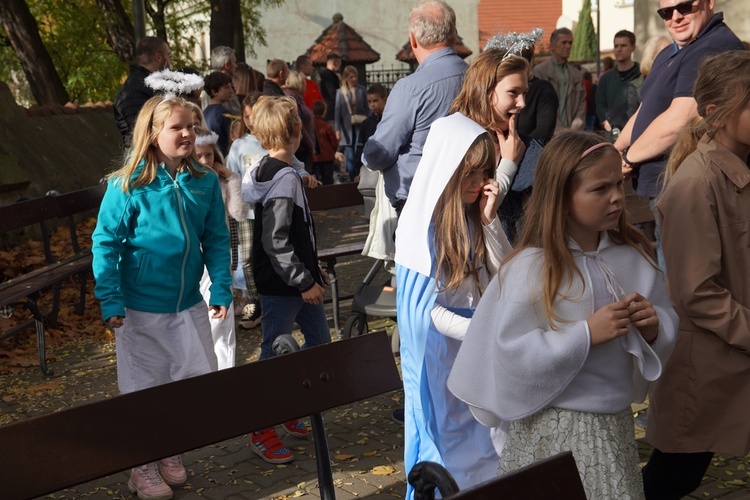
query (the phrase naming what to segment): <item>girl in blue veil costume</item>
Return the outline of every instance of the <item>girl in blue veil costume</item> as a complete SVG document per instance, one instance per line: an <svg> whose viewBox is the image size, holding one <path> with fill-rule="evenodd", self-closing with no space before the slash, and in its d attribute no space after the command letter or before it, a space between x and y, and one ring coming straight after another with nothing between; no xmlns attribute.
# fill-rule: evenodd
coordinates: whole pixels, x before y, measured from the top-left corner
<svg viewBox="0 0 750 500"><path fill-rule="evenodd" d="M447 390L446 382L476 304L510 246L496 215L497 207L503 195L495 178L496 145L484 128L459 112L433 122L396 233L396 254L398 321L401 338L401 361L405 395L405 467L407 476L414 464L423 461L432 461L446 466L462 490L496 476L498 458L489 429L476 422L467 406ZM406 498L412 498L413 492L409 485Z"/></svg>

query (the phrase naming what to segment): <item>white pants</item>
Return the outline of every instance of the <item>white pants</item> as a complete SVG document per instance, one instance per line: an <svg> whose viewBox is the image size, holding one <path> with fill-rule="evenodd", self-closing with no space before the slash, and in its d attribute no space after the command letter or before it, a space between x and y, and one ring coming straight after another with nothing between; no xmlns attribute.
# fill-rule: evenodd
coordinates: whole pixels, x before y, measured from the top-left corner
<svg viewBox="0 0 750 500"><path fill-rule="evenodd" d="M234 304L231 303L227 311L226 317L222 320L211 317L212 312L209 312L209 318L214 349L218 363L218 369L221 370L235 366L236 335L235 328L235 313ZM204 266L204 273L200 283L200 290L206 304L210 304L210 294L209 289L211 285L210 278L207 271ZM242 271L241 266L238 266L239 274L242 275Z"/></svg>
<svg viewBox="0 0 750 500"><path fill-rule="evenodd" d="M119 391L124 394L187 378L212 372L217 370L217 359L214 352L207 306L203 301L179 313L151 313L127 309L123 327L115 329L118 379Z"/></svg>

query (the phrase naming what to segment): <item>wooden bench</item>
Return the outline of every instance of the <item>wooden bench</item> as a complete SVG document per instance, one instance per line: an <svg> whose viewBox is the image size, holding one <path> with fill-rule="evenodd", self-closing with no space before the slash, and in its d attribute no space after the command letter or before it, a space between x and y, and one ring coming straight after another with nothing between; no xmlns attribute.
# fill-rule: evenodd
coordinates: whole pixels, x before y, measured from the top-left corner
<svg viewBox="0 0 750 500"><path fill-rule="evenodd" d="M35 199L20 202L0 208L0 235L35 226L39 227L43 244L46 265L0 284L0 308L3 315L9 318L17 307L27 309L32 318L0 333L0 341L5 339L27 328L33 324L36 331L41 371L46 375L52 375L52 371L47 367L45 352L45 326L55 327L60 306L60 290L64 281L71 277L77 277L80 285L80 295L76 310L79 314L83 313L88 272L91 266L92 258L90 250L81 248L77 238L75 215L97 209L107 186L100 185L60 195L50 195ZM67 227L73 254L61 259L52 254L51 231L52 223L61 220ZM41 292L51 287L54 291L51 310L42 312L38 302Z"/></svg>
<svg viewBox="0 0 750 500"><path fill-rule="evenodd" d="M344 183L335 185L323 186L312 189L306 189L307 200L311 211L331 210L339 208L364 205L364 200L355 183ZM325 270L331 278L331 287L334 327L336 333L340 332L339 307L340 300L351 297L340 297L338 283L335 268L338 259L345 256L361 254L365 242L340 245L330 248L318 249L318 258Z"/></svg>
<svg viewBox="0 0 750 500"><path fill-rule="evenodd" d="M443 467L435 463L422 463L415 465L409 475L409 481L415 488L414 500L435 500L435 486L440 485L444 497L453 500L489 500L504 499L545 500L586 500L586 496L572 452L564 452L503 475L469 489L460 491L452 477Z"/></svg>
<svg viewBox="0 0 750 500"><path fill-rule="evenodd" d="M0 427L0 491L4 498L33 498L86 482L145 463L246 434L252 431L401 389L401 382L386 333L381 331L180 381L29 419ZM317 433L313 430L322 500L335 498L324 429ZM158 433L142 431L153 427L154 422L170 422L159 427ZM256 401L274 401L272 405L258 405Z"/></svg>

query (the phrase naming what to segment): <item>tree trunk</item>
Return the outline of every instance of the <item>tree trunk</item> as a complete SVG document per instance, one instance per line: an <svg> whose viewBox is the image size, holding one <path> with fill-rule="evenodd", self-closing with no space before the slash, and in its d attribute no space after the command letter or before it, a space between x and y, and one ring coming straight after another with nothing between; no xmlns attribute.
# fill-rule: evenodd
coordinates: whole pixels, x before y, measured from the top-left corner
<svg viewBox="0 0 750 500"><path fill-rule="evenodd" d="M40 36L37 23L24 0L3 0L0 4L0 17L7 36L21 64L33 95L39 105L54 103L65 104L70 100L68 94L57 72L51 57Z"/></svg>
<svg viewBox="0 0 750 500"><path fill-rule="evenodd" d="M165 7L171 0L147 0L145 3L145 9L151 20L155 31L155 35L169 43L166 27L165 14ZM155 3L156 7L152 7L152 3Z"/></svg>
<svg viewBox="0 0 750 500"><path fill-rule="evenodd" d="M245 53L244 28L241 10L240 1L236 0L236 12L233 16L233 25L234 29L233 32L234 38L232 48L234 48L237 62L246 62Z"/></svg>
<svg viewBox="0 0 750 500"><path fill-rule="evenodd" d="M218 46L228 46L237 49L236 44L236 24L238 21L241 26L241 13L239 0L211 0L210 41L211 50ZM243 43L243 60L244 58L244 41ZM240 60L238 52L238 61Z"/></svg>
<svg viewBox="0 0 750 500"><path fill-rule="evenodd" d="M108 40L116 55L124 62L134 62L136 45L133 25L120 0L96 0L98 6L102 13L107 30Z"/></svg>

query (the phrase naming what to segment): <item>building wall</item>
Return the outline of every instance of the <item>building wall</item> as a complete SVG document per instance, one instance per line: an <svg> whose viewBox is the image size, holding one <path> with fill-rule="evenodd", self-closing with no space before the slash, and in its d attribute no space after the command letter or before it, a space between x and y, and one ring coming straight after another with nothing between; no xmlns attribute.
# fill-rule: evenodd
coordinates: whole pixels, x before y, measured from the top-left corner
<svg viewBox="0 0 750 500"><path fill-rule="evenodd" d="M556 27L558 19L562 13L561 0L532 0L511 4L505 0L481 0L477 8L479 28L479 46L483 48L488 39L499 33L516 32L527 32L539 26L545 30L545 34L538 45L538 50L547 52L549 36Z"/></svg>
<svg viewBox="0 0 750 500"><path fill-rule="evenodd" d="M408 40L408 18L413 2L400 0L380 0L376 2L345 0L286 0L281 7L264 9L261 20L267 32L267 47L256 47L257 57L247 57L247 63L263 72L267 59L278 58L291 61L306 51L332 22L332 16L337 12L343 15L345 23L354 28L373 49L380 53L381 59L374 67L396 65L401 65L395 58L396 54ZM474 54L478 53L477 5L480 0L447 0L456 12L458 33Z"/></svg>

